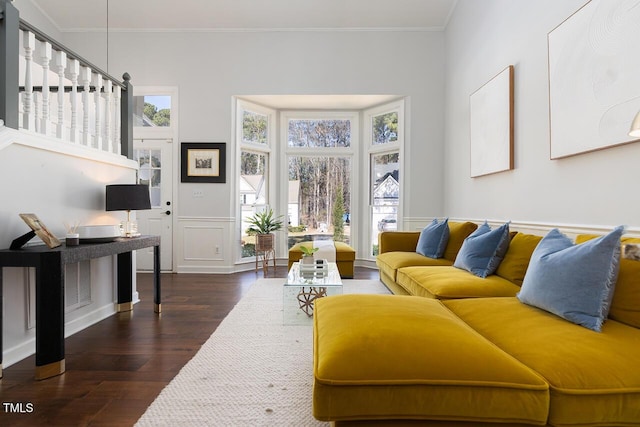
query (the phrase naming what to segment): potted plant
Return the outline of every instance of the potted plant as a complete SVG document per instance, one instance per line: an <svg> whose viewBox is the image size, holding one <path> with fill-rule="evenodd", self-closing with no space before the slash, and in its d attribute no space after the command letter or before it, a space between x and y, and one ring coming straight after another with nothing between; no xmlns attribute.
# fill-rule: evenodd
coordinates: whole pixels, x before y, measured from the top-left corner
<svg viewBox="0 0 640 427"><path fill-rule="evenodd" d="M248 218L247 221L250 225L247 230L247 234L252 235L256 235L256 251L268 251L273 250L274 244L274 236L272 233L281 229L283 225L282 216L276 217L272 209L269 209L262 212L256 212L253 216Z"/></svg>
<svg viewBox="0 0 640 427"><path fill-rule="evenodd" d="M315 260L314 259L314 253L320 249L315 247L309 246L300 246L300 250L301 250L303 254L302 261L303 264L313 264Z"/></svg>

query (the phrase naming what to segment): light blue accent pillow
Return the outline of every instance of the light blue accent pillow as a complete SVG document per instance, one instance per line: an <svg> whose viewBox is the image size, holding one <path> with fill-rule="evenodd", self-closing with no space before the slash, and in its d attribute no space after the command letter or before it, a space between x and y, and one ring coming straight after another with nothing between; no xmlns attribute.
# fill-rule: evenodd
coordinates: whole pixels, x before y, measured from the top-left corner
<svg viewBox="0 0 640 427"><path fill-rule="evenodd" d="M509 222L493 230L492 230L486 221L471 234L465 239L454 263L455 267L466 270L482 278L486 278L497 270L508 249L510 241L509 228Z"/></svg>
<svg viewBox="0 0 640 427"><path fill-rule="evenodd" d="M621 226L604 236L576 245L566 236L556 229L551 230L540 242L534 251L520 291L517 296L521 302L543 309L577 324L599 332L608 314L615 287L619 268L621 237L625 228Z"/></svg>
<svg viewBox="0 0 640 427"><path fill-rule="evenodd" d="M422 230L416 248L416 252L424 256L432 258L442 258L448 242L449 236L448 217L439 223L436 218L427 226Z"/></svg>

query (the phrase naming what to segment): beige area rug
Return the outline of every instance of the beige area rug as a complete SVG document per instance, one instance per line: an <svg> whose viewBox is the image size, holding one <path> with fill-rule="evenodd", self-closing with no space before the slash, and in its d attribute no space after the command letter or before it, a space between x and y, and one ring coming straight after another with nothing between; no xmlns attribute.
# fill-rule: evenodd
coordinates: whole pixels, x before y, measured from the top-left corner
<svg viewBox="0 0 640 427"><path fill-rule="evenodd" d="M194 357L166 387L138 421L137 426L327 426L330 424L315 420L312 415L312 325L283 325L283 279L259 279L250 289ZM372 280L344 280L343 293L390 293L381 282Z"/></svg>

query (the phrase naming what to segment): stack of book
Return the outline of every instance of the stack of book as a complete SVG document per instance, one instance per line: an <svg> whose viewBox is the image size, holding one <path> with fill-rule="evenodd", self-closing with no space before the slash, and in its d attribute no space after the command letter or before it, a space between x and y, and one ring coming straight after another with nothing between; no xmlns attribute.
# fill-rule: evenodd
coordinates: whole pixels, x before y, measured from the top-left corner
<svg viewBox="0 0 640 427"><path fill-rule="evenodd" d="M323 277L327 276L328 272L328 261L325 259L319 259L312 263L300 263L300 272L303 277Z"/></svg>

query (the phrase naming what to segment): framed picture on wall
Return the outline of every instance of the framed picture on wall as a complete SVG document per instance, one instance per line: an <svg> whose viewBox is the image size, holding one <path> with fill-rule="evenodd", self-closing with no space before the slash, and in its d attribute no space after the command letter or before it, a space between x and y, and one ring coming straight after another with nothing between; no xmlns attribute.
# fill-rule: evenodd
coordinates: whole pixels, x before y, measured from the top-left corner
<svg viewBox="0 0 640 427"><path fill-rule="evenodd" d="M226 143L181 143L181 182L208 183L226 183Z"/></svg>

